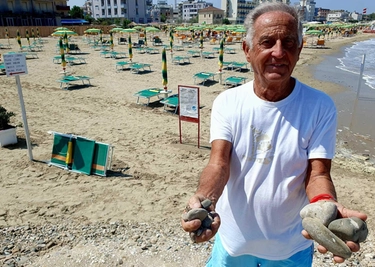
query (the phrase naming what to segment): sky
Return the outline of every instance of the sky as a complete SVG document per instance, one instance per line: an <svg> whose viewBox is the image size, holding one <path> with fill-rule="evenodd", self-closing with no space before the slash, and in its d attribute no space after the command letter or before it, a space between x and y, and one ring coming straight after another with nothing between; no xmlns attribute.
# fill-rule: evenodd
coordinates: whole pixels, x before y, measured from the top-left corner
<svg viewBox="0 0 375 267"><path fill-rule="evenodd" d="M330 9L340 9L347 10L351 12L356 11L359 13L362 13L363 8L367 8L367 14L375 13L375 0L315 0L316 4L316 7L320 7ZM69 0L68 5L72 7L75 5L82 7L85 1L86 0ZM221 0L205 0L208 2L212 2L216 8L221 8ZM168 0L168 3L173 5L175 1L173 0ZM297 0L291 0L291 3L300 2ZM176 0L177 3L182 0ZM154 0L155 4L158 0Z"/></svg>

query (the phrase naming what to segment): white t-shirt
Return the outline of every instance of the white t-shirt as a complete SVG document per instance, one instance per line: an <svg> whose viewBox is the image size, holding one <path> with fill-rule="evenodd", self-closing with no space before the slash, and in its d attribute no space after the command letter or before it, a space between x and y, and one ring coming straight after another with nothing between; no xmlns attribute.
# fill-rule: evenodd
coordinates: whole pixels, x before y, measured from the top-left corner
<svg viewBox="0 0 375 267"><path fill-rule="evenodd" d="M224 247L229 254L233 256L248 254L258 257L271 260L280 260L288 258L297 252L309 247L312 241L305 239L301 234L302 227L299 212L308 203L304 182L308 159L319 158L332 159L334 155L336 135L336 108L330 97L322 92L307 86L296 80L295 88L287 98L277 102L268 102L257 97L254 92L252 81L236 88L226 90L217 97L213 104L211 122L211 142L218 139L226 140L232 143L230 174L229 180L217 204L216 209L221 218L219 233Z"/></svg>

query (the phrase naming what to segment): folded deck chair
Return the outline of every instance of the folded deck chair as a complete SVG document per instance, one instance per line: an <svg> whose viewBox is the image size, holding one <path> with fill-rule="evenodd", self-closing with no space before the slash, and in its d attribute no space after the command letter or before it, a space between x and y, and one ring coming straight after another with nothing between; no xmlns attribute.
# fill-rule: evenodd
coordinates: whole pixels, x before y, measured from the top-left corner
<svg viewBox="0 0 375 267"><path fill-rule="evenodd" d="M70 134L64 134L56 132L50 132L52 133L54 138L53 141L52 153L50 162L48 164L56 166L62 168L66 169L70 168L71 162L72 164L73 149L73 145L75 141L75 136L74 136Z"/></svg>
<svg viewBox="0 0 375 267"><path fill-rule="evenodd" d="M237 86L241 84L243 83L241 82L245 82L247 78L245 77L235 76L231 76L227 78L226 78L224 82L225 87L226 86L230 85L233 86Z"/></svg>
<svg viewBox="0 0 375 267"><path fill-rule="evenodd" d="M204 84L208 79L212 78L213 81L214 79L215 74L214 73L206 72L200 72L195 74L194 73L193 79L194 77L194 84L196 84L196 80L198 79L203 81L201 81L203 85L204 85Z"/></svg>
<svg viewBox="0 0 375 267"><path fill-rule="evenodd" d="M147 105L149 105L150 99L150 98L155 97L159 97L164 89L156 88L150 88L139 91L133 95L137 97L137 102L135 103L139 104L139 99L142 98L146 98L147 100Z"/></svg>
<svg viewBox="0 0 375 267"><path fill-rule="evenodd" d="M89 175L91 174L91 170L93 162L95 144L95 140L91 140L78 136L77 137L74 145L73 154L73 159L71 171L82 173Z"/></svg>
<svg viewBox="0 0 375 267"><path fill-rule="evenodd" d="M166 110L166 107L173 107L175 109L174 112L176 114L178 109L178 105L179 101L178 94L175 94L161 100L160 103L164 104L164 110Z"/></svg>
<svg viewBox="0 0 375 267"><path fill-rule="evenodd" d="M98 142L96 142L95 145L93 159L92 164L91 173L94 174L102 176L106 176L106 173L109 168L110 170L113 152L113 146L104 143Z"/></svg>

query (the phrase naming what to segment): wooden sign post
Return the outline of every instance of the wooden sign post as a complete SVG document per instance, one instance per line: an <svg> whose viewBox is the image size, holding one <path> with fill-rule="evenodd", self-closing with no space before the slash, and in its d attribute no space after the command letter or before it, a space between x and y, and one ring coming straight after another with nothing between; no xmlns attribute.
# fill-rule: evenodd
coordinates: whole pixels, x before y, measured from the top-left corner
<svg viewBox="0 0 375 267"><path fill-rule="evenodd" d="M198 149L200 146L200 102L199 87L179 85L178 87L179 107L179 125L180 143L182 143L182 132L181 121L193 122L198 124Z"/></svg>

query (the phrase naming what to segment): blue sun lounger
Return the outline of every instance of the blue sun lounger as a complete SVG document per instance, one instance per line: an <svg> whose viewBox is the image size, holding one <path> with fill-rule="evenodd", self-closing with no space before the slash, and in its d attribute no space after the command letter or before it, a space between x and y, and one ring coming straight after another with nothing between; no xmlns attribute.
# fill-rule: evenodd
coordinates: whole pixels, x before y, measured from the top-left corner
<svg viewBox="0 0 375 267"><path fill-rule="evenodd" d="M243 69L247 70L248 68L248 62L232 62L229 66L228 68L230 68L235 71L240 71L240 73Z"/></svg>
<svg viewBox="0 0 375 267"><path fill-rule="evenodd" d="M203 51L202 54L203 57L206 58L211 58L215 57L215 53L210 51Z"/></svg>
<svg viewBox="0 0 375 267"><path fill-rule="evenodd" d="M196 80L203 80L201 81L203 85L204 85L204 84L207 80L212 78L213 81L214 79L215 74L214 73L206 72L200 72L195 74L194 73L193 79L194 77L194 84L196 84Z"/></svg>

